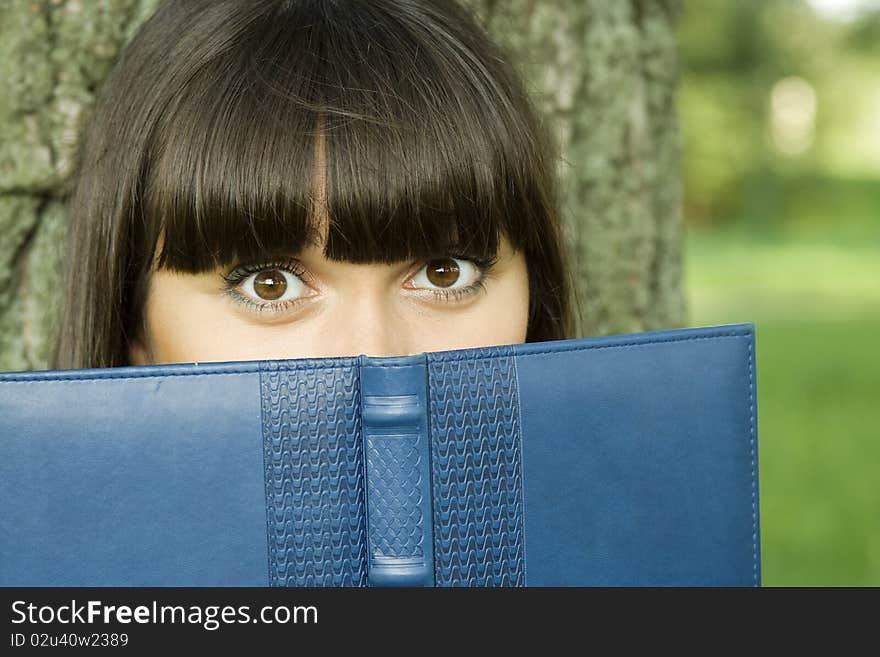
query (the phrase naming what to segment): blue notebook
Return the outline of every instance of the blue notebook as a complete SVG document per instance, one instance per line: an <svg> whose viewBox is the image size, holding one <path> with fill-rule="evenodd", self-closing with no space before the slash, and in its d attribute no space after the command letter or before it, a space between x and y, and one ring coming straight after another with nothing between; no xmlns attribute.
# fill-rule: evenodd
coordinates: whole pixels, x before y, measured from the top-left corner
<svg viewBox="0 0 880 657"><path fill-rule="evenodd" d="M352 357L199 363L0 374L0 586L417 586L760 585L760 570L754 331L750 323L380 357Z"/></svg>

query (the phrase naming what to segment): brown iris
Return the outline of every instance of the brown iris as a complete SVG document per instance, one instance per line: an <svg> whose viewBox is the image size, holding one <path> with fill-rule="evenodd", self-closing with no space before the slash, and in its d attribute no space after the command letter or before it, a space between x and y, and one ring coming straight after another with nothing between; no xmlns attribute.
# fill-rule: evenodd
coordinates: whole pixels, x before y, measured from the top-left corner
<svg viewBox="0 0 880 657"><path fill-rule="evenodd" d="M427 276L432 284L442 287L447 287L453 284L458 280L460 272L460 268L455 260L451 258L440 258L431 260L427 264Z"/></svg>
<svg viewBox="0 0 880 657"><path fill-rule="evenodd" d="M258 274L254 282L254 291L262 298L268 300L275 300L281 297L284 293L287 287L287 283L285 277L280 271L274 270L268 270Z"/></svg>

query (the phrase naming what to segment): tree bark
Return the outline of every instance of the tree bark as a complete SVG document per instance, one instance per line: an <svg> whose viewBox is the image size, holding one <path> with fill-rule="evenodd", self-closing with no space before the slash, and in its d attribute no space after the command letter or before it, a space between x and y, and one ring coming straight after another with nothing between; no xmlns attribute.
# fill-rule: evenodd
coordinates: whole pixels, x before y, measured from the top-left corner
<svg viewBox="0 0 880 657"><path fill-rule="evenodd" d="M674 31L680 0L464 0L512 56L539 108L552 127L563 156L559 164L566 232L576 265L577 293L584 311L578 335L621 333L680 326L686 320L682 291L679 139L674 100L678 72ZM96 91L122 47L160 0L10 0L0 3L0 78L4 92L0 96L0 371L45 369L56 332L68 193L76 139L91 110Z"/></svg>
<svg viewBox="0 0 880 657"><path fill-rule="evenodd" d="M578 335L617 334L683 326L686 314L682 286L682 232L679 139L675 101L678 73L675 27L680 11L680 0L467 0L467 4L481 17L492 35L509 51L555 134L563 156L558 168L563 190L563 214L577 275L576 291L583 313Z"/></svg>
<svg viewBox="0 0 880 657"><path fill-rule="evenodd" d="M131 37L135 29L158 5L158 0L5 0L0 3L0 145L0 371L46 369L57 326L60 305L61 269L66 231L66 198L70 190L70 179L78 130L92 109L96 89L108 73L122 45Z"/></svg>

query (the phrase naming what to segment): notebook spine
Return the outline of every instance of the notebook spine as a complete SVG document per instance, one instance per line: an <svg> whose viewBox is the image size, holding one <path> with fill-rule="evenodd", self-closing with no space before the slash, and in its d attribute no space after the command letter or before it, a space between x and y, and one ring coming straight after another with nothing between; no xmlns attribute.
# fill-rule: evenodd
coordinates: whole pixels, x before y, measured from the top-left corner
<svg viewBox="0 0 880 657"><path fill-rule="evenodd" d="M372 586L434 586L434 576L430 465L427 413L427 361L424 353L415 356L383 357L359 356L362 409L361 411L366 471L367 525L368 545L368 583Z"/></svg>

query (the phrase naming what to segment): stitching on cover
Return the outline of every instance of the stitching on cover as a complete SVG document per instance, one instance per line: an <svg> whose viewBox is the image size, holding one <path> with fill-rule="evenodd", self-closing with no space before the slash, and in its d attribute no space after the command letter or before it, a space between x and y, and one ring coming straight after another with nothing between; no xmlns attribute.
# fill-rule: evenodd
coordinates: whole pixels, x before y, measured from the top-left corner
<svg viewBox="0 0 880 657"><path fill-rule="evenodd" d="M181 372L162 374L149 374L125 376L108 375L104 376L73 376L38 378L23 377L0 379L0 384L13 382L30 383L39 382L74 381L126 380L131 379L172 378L186 376L220 376L224 375L235 376L259 374L260 369L252 369L248 370L240 370L209 372ZM290 366L289 370L310 369L343 369L351 366L343 365L310 365Z"/></svg>
<svg viewBox="0 0 880 657"><path fill-rule="evenodd" d="M431 420L432 415L430 373L430 364L426 359L423 364L424 370L425 398L424 410L426 447L428 479L428 505L430 509L426 524L430 529L431 566L432 586L436 587L437 578L437 562L435 546L434 493L434 485L435 481L433 457L433 428Z"/></svg>
<svg viewBox="0 0 880 657"><path fill-rule="evenodd" d="M270 476L269 469L266 457L267 445L265 426L265 407L263 396L263 367L261 366L258 372L259 378L260 415L261 419L260 426L263 467L264 487L263 485L265 513L265 527L267 542L266 564L267 572L267 588L272 586L271 531L269 491L270 484L269 482Z"/></svg>
<svg viewBox="0 0 880 657"><path fill-rule="evenodd" d="M514 377L516 385L516 411L518 419L518 436L520 452L520 496L522 500L522 530L523 552L522 560L523 568L523 586L528 586L527 561L527 547L528 543L525 535L526 531L525 529L526 525L525 521L526 511L524 477L525 465L524 461L525 457L525 452L522 437L524 428L521 411L521 403L518 365L516 356L512 349L510 357L513 361Z"/></svg>
<svg viewBox="0 0 880 657"><path fill-rule="evenodd" d="M753 530L752 543L753 541L753 573L755 586L758 586L758 557L757 532L756 467L756 459L755 412L754 397L752 340L748 340L748 353L747 354L749 369L749 397L750 431L751 470L752 482L752 508Z"/></svg>
<svg viewBox="0 0 880 657"><path fill-rule="evenodd" d="M608 345L595 345L565 348L552 348L543 350L517 354L516 358L521 358L548 353L563 353L614 348L624 348L645 346L657 344L681 342L700 340L709 340L729 338L748 338L750 333L731 333L708 336L696 336L692 337L660 339L641 342L631 342ZM458 355L445 355L452 352L437 352L434 359L451 360L480 360L497 357L501 354L494 354L478 356Z"/></svg>
<svg viewBox="0 0 880 657"><path fill-rule="evenodd" d="M364 378L362 374L364 366L363 362L359 359L357 367L353 374L356 379L356 407L361 421L357 423L361 433L355 438L355 443L359 444L362 456L362 461L360 470L362 477L363 484L361 488L361 496L363 513L360 519L363 530L364 574L362 580L369 587L373 549L370 518L370 492L367 460L368 456L368 431L363 418L367 395L364 394Z"/></svg>

